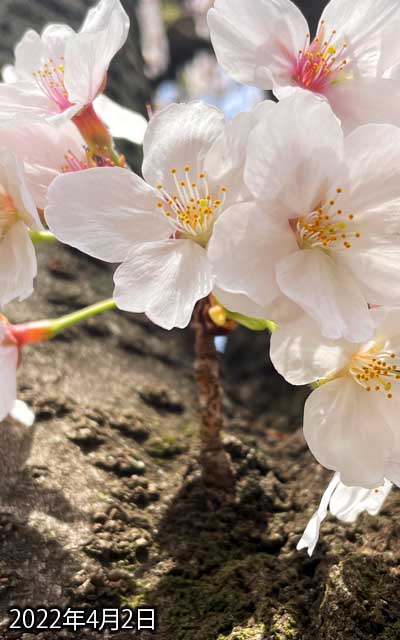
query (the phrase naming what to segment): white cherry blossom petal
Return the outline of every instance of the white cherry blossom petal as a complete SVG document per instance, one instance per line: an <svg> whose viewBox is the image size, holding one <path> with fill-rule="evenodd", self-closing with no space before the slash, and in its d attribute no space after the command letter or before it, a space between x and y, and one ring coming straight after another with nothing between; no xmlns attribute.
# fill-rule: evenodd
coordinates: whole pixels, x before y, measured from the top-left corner
<svg viewBox="0 0 400 640"><path fill-rule="evenodd" d="M111 135L116 138L120 138L128 140L133 143L138 145L142 144L148 123L144 116L127 108L122 106L104 94L100 94L94 101L95 111L103 121L109 129Z"/></svg>
<svg viewBox="0 0 400 640"><path fill-rule="evenodd" d="M111 262L121 262L127 258L133 243L168 238L171 234L172 230L167 218L162 215L157 208L158 194L140 178L130 171L120 168L96 168L85 171L62 175L53 182L48 192L48 205L45 211L45 216L48 226L60 240L94 257Z"/></svg>
<svg viewBox="0 0 400 640"><path fill-rule="evenodd" d="M209 183L215 185L230 184L225 203L225 207L239 199L252 199L243 181L243 163L238 163L238 158L245 158L247 150L249 135L258 122L262 122L276 105L272 100L265 100L254 107L251 111L242 113L226 123L222 131L205 155L203 169L208 177Z"/></svg>
<svg viewBox="0 0 400 640"><path fill-rule="evenodd" d="M325 91L325 95L341 122L345 133L351 132L356 127L372 123L379 124L389 124L396 125L400 124L400 116L396 105L400 97L400 88L397 80L388 78L360 76L347 81L330 86Z"/></svg>
<svg viewBox="0 0 400 640"><path fill-rule="evenodd" d="M133 312L145 312L149 319L165 329L184 328L189 324L196 302L209 294L212 288L212 275L206 252L203 248L189 240L170 240L144 243L133 248L128 258L117 270L114 277L115 285L114 298L119 308Z"/></svg>
<svg viewBox="0 0 400 640"><path fill-rule="evenodd" d="M321 464L330 469L340 472L342 482L349 486L362 486L366 488L373 488L382 484L385 476L385 465L388 460L388 453L393 447L393 434L376 400L380 396L368 392L349 376L339 378L324 384L312 392L305 404L304 421L304 435L312 453ZM384 397L383 401L390 405L390 401Z"/></svg>
<svg viewBox="0 0 400 640"><path fill-rule="evenodd" d="M370 246L365 247L356 245L350 250L345 252L341 258L342 263L357 281L366 300L371 304L381 305L400 304L400 246L395 235L392 235L394 241L380 242L370 242Z"/></svg>
<svg viewBox="0 0 400 640"><path fill-rule="evenodd" d="M400 15L400 8L396 0L353 0L349 2L345 0L331 0L324 9L320 19L324 21L326 35L330 35L332 31L336 30L336 37L331 40L338 48L344 41L349 45L346 53L356 60L358 71L364 74L374 75L377 69L377 65L381 48L381 38L389 22Z"/></svg>
<svg viewBox="0 0 400 640"><path fill-rule="evenodd" d="M66 25L57 24L47 25L41 36L35 30L28 30L15 48L15 58L14 71L17 79L32 82L32 75L40 70L53 58L59 58L64 55L67 40L75 35L75 31Z"/></svg>
<svg viewBox="0 0 400 640"><path fill-rule="evenodd" d="M240 294L228 292L214 285L213 293L220 304L230 311L242 314L251 318L262 319L268 320L265 309L254 302L247 296L244 294Z"/></svg>
<svg viewBox="0 0 400 640"><path fill-rule="evenodd" d="M21 221L13 224L10 229L0 241L0 308L13 300L17 298L21 301L29 297L33 291L33 282L37 272L37 265L35 251L26 225Z"/></svg>
<svg viewBox="0 0 400 640"><path fill-rule="evenodd" d="M360 487L349 487L340 482L331 498L329 508L331 513L341 521L351 523L355 522L361 513L366 512L370 515L374 516L378 514L383 504L391 490L393 485L389 480L385 479L382 486L371 489L367 489Z"/></svg>
<svg viewBox="0 0 400 640"><path fill-rule="evenodd" d="M64 79L70 102L76 103L89 104L97 97L101 90L111 61L126 41L129 29L129 19L119 0L102 0L95 9L98 14L98 19L90 19L80 33L68 40L65 52L65 74Z"/></svg>
<svg viewBox="0 0 400 640"><path fill-rule="evenodd" d="M328 514L329 504L333 494L340 483L340 473L335 473L322 497L318 510L314 513L307 526L300 540L297 545L297 550L307 549L309 556L312 556L319 538L320 528L321 524Z"/></svg>
<svg viewBox="0 0 400 640"><path fill-rule="evenodd" d="M342 340L330 340L322 337L317 323L307 315L303 315L300 319L298 318L293 322L278 326L271 336L270 356L275 368L291 385L303 385L312 383L328 376L344 367L355 350L357 346Z"/></svg>
<svg viewBox="0 0 400 640"><path fill-rule="evenodd" d="M198 102L186 104L173 104L152 117L147 128L143 143L144 159L142 170L144 178L149 184L156 186L161 183L169 194L175 194L177 187L170 172L175 168L180 176L184 173L184 167L188 166L190 170L189 174L196 182L203 169L203 159L211 145L224 128L224 117L222 112L217 109Z"/></svg>
<svg viewBox="0 0 400 640"><path fill-rule="evenodd" d="M291 96L283 100L268 111L260 124L250 133L245 171L245 181L252 194L259 200L277 201L287 213L287 217L300 216L313 210L324 198L326 192L338 178L343 155L343 134L339 122L326 102L315 96L297 90ZM310 130L310 122L314 123Z"/></svg>
<svg viewBox="0 0 400 640"><path fill-rule="evenodd" d="M373 489L366 489L358 487L349 487L343 484L340 480L340 475L337 471L332 478L327 488L322 497L318 510L314 513L307 526L302 537L297 546L298 550L306 548L309 555L312 556L319 538L320 528L322 521L326 518L328 511L337 518L342 521L350 523L355 522L361 513L366 512L372 515L377 515L392 488L392 483L385 478L383 486Z"/></svg>
<svg viewBox="0 0 400 640"><path fill-rule="evenodd" d="M281 290L315 320L320 325L322 333L325 337L335 340L344 337L351 342L360 342L371 338L374 330L374 323L368 308L367 302L349 272L322 251L309 249L295 252L283 259L277 264L276 271L277 282Z"/></svg>
<svg viewBox="0 0 400 640"><path fill-rule="evenodd" d="M297 245L293 234L287 221L280 216L274 216L270 215L267 204L264 211L262 203L249 202L234 205L223 214L215 225L214 232L209 244L209 256L212 263L217 285L228 292L243 294L252 299L258 306L265 307L277 298L280 293L276 280L275 271L275 263L282 257L295 250Z"/></svg>
<svg viewBox="0 0 400 640"><path fill-rule="evenodd" d="M85 149L85 143L78 130L70 121L62 126L56 127L46 123L13 127L4 130L1 134L1 140L5 147L15 153L25 163L25 175L28 186L38 208L44 209L47 201L47 190L52 181L65 170L76 168L81 163L83 168L88 164Z"/></svg>
<svg viewBox="0 0 400 640"><path fill-rule="evenodd" d="M33 230L40 231L43 227L38 214L34 201L30 192L27 187L24 166L20 159L15 154L8 151L0 151L0 185L4 188L6 193L12 200L13 205L20 218Z"/></svg>
<svg viewBox="0 0 400 640"><path fill-rule="evenodd" d="M9 123L38 121L39 122L48 117L56 116L59 112L55 104L44 94L37 89L32 83L22 82L16 82L11 84L0 84L0 127L3 127Z"/></svg>
<svg viewBox="0 0 400 640"><path fill-rule="evenodd" d="M362 224L364 212L374 211L380 206L393 201L400 202L400 127L385 124L368 124L358 128L345 138L345 154L348 173L348 185L343 194L343 199L347 210L356 214L358 224ZM378 217L382 217L383 212L374 214Z"/></svg>
<svg viewBox="0 0 400 640"><path fill-rule="evenodd" d="M208 20L213 46L220 64L229 75L239 82L254 85L264 89L272 89L275 82L281 84L281 75L286 79L290 77L290 71L299 50L303 45L308 29L307 22L298 8L289 0L253 0L249 11L249 5L239 0L217 0L208 14Z"/></svg>

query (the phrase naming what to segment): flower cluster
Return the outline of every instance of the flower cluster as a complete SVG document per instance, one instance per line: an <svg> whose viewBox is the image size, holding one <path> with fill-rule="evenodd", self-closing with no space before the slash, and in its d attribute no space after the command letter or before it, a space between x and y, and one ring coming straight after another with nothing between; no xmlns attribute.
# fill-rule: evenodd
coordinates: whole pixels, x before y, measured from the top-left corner
<svg viewBox="0 0 400 640"><path fill-rule="evenodd" d="M211 38L219 63L234 80L273 91L279 102L267 100L227 122L219 109L198 102L172 105L153 115L145 131L139 116L108 102L102 94L110 61L128 36L128 19L119 0L103 0L90 12L79 34L61 25L50 26L40 35L30 30L16 48L14 66L5 68L0 94L0 234L0 304L30 295L37 267L29 233L45 226L60 240L100 260L120 264L115 273L114 301L121 310L146 313L150 320L166 329L187 327L197 303L211 294L228 313L250 326L253 319L276 324L271 341L271 358L277 370L293 385L313 384L314 388L305 405L304 435L315 458L336 473L300 544L313 552L320 525L328 510L348 521L364 510L376 513L393 483L400 485L400 94L399 68L400 54L395 36L400 7L396 0L330 0L313 39L303 16L290 0L234 0L217 0L207 15ZM112 134L143 141L144 159L141 178L129 169L114 148ZM0 337L4 367L16 368L18 351L5 330ZM7 414L15 398L15 382L0 397L1 417ZM111 116L111 130L103 124L102 109Z"/></svg>

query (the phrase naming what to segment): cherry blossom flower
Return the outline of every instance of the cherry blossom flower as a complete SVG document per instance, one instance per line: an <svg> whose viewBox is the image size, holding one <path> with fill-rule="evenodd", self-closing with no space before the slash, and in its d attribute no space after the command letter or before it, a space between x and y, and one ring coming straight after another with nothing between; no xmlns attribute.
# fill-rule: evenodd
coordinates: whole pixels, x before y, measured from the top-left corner
<svg viewBox="0 0 400 640"><path fill-rule="evenodd" d="M398 240L400 229L400 129L391 125L363 125L344 138L339 122L326 102L315 96L299 90L278 104L271 104L249 136L244 179L255 199L236 206L217 222L209 249L218 286L228 292L246 295L264 311L261 316L279 323L281 310L287 303L310 314L320 325L324 336L334 339L342 337L355 342L370 339L374 327L368 305L395 305L400 303L400 244ZM251 316L251 310L242 305L237 311Z"/></svg>
<svg viewBox="0 0 400 640"><path fill-rule="evenodd" d="M289 0L254 0L250 3L239 0L216 0L213 8L208 12L208 20L212 41L219 63L237 81L264 89L272 89L278 98L285 96L295 87L321 95L327 100L346 126L350 128L363 123L378 122L395 124L399 122L398 105L400 86L396 81L379 74L382 48L385 48L385 61L386 67L397 58L397 43L389 31L391 23L400 17L400 4L395 0L331 0L323 11L315 38L311 40L307 23L299 9Z"/></svg>
<svg viewBox="0 0 400 640"><path fill-rule="evenodd" d="M328 510L334 516L340 520L347 523L354 523L362 512L366 512L373 516L378 514L392 488L392 483L385 479L382 486L372 489L366 489L359 487L349 487L343 484L340 480L340 474L336 472L330 482L321 500L318 510L314 513L307 526L297 546L298 550L306 548L309 555L312 556L318 541L321 524L328 514Z"/></svg>
<svg viewBox="0 0 400 640"><path fill-rule="evenodd" d="M102 0L88 12L81 30L77 33L68 26L55 24L47 26L41 35L33 30L28 30L15 48L15 65L6 67L3 71L4 83L0 85L0 124L15 119L19 121L45 120L53 122L63 122L72 118L102 92L111 60L126 41L129 28L129 19L119 0Z"/></svg>
<svg viewBox="0 0 400 640"><path fill-rule="evenodd" d="M253 111L225 124L223 114L216 109L199 103L172 105L154 116L148 126L144 141L143 180L130 171L118 168L94 170L59 176L49 188L49 205L44 212L48 225L59 239L95 257L112 262L123 262L115 274L115 301L121 309L134 312L145 312L151 320L165 328L184 327L189 323L195 303L209 294L213 286L213 276L207 254L207 247L216 222L231 203L243 197L247 192L242 181L244 151L250 128L269 105L260 105Z"/></svg>
<svg viewBox="0 0 400 640"><path fill-rule="evenodd" d="M1 133L1 146L13 152L24 161L27 184L38 208L44 209L46 202L48 188L54 179L62 173L79 171L99 166L114 166L112 161L102 150L102 155L98 155L88 148L83 138L76 127L69 121L57 127L44 123L25 124L4 129ZM97 98L94 104L97 111L104 121L110 128L110 132L117 137L125 137L138 144L142 143L147 124L145 118L139 114L122 107L103 94Z"/></svg>
<svg viewBox="0 0 400 640"><path fill-rule="evenodd" d="M29 234L29 229L41 231L42 227L33 199L26 186L23 163L17 159L15 155L6 151L0 153L0 307L17 298L22 300L30 296L33 290L33 281L36 275L37 267L35 252Z"/></svg>
<svg viewBox="0 0 400 640"><path fill-rule="evenodd" d="M276 369L290 383L296 385L316 383L316 387L306 401L304 413L304 435L312 453L321 464L328 468L339 472L343 483L349 486L372 488L382 485L384 478L400 485L400 429L398 417L400 413L400 308L386 310L382 308L370 310L377 328L372 339L364 343L355 344L342 340L334 341L322 338L314 321L305 315L300 319L277 328L271 337L271 359Z"/></svg>

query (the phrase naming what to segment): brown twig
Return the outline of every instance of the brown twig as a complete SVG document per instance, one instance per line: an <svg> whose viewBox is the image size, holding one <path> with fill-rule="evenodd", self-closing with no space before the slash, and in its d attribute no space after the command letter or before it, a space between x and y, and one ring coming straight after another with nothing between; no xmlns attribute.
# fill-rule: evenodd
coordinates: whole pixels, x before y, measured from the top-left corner
<svg viewBox="0 0 400 640"><path fill-rule="evenodd" d="M222 390L220 382L218 358L214 343L214 338L212 324L208 317L208 311L209 303L207 299L199 302L195 310L193 321L193 327L195 334L195 371L201 416L200 439L201 452L199 458L205 482L209 484L227 489L232 488L234 484L234 477L229 457L224 449L221 434L223 425L222 406Z"/></svg>

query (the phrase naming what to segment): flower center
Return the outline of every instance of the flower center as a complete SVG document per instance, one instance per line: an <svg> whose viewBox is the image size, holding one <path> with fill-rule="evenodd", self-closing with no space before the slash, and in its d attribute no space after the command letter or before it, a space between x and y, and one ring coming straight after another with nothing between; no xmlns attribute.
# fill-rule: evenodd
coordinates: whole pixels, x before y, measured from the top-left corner
<svg viewBox="0 0 400 640"><path fill-rule="evenodd" d="M176 168L170 169L176 190L171 196L162 185L156 185L162 198L156 205L169 220L174 231L174 238L185 237L193 240L202 246L206 246L211 235L213 227L217 219L222 212L227 190L225 186L220 187L217 196L210 194L205 172L200 172L195 182L190 174L190 167L186 164L180 177Z"/></svg>
<svg viewBox="0 0 400 640"><path fill-rule="evenodd" d="M303 249L322 248L323 250L336 249L349 249L352 247L351 240L358 239L362 236L356 229L354 221L355 217L353 213L345 213L342 209L338 208L338 201L342 192L341 188L336 188L337 198L333 199L318 207L316 210L305 216L292 219L290 222L292 228L295 233L299 247Z"/></svg>
<svg viewBox="0 0 400 640"><path fill-rule="evenodd" d="M7 193L4 188L0 184L0 240L4 237L16 220L18 215L18 213L14 203L11 197Z"/></svg>
<svg viewBox="0 0 400 640"><path fill-rule="evenodd" d="M374 344L369 350L359 352L352 357L348 370L353 379L368 392L374 391L384 391L388 399L392 399L392 382L400 380L400 358L394 353L387 351L381 350L381 345Z"/></svg>
<svg viewBox="0 0 400 640"><path fill-rule="evenodd" d="M107 150L104 150L104 155L98 155L86 147L83 147L82 157L78 157L75 153L69 150L64 156L65 164L61 167L61 171L64 173L76 172L97 167L114 167L115 164L107 153Z"/></svg>
<svg viewBox="0 0 400 640"><path fill-rule="evenodd" d="M348 63L347 59L342 57L347 46L345 42L339 50L331 43L337 31L333 30L329 38L325 40L325 30L324 21L321 21L320 27L316 36L313 41L309 44L309 35L307 35L304 48L299 51L293 69L293 79L300 85L310 90L320 92L329 84L336 82L344 78L342 72Z"/></svg>
<svg viewBox="0 0 400 640"><path fill-rule="evenodd" d="M60 112L64 111L73 105L69 100L67 91L64 82L64 57L62 56L57 59L50 58L47 63L45 63L42 69L32 73L38 86L43 93L58 106Z"/></svg>

